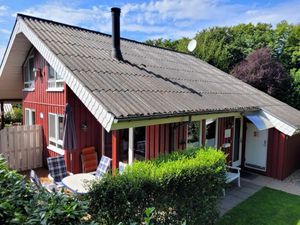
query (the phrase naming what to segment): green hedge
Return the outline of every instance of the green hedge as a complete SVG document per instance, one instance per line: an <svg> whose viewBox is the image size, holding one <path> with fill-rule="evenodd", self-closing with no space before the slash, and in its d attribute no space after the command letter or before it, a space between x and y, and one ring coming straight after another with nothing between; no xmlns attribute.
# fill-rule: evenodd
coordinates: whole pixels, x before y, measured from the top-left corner
<svg viewBox="0 0 300 225"><path fill-rule="evenodd" d="M95 220L101 224L117 224L120 220L127 224L134 221L142 221L142 217L144 209L150 207L155 207L155 212L153 218L156 224L182 224L185 220L187 224L214 224L218 216L217 201L221 193L225 183L225 157L223 152L212 149L190 150L171 154L152 161L135 162L132 167L128 167L123 175L114 177L109 175L105 176L102 180L95 182L91 185L91 191L88 196L90 200L89 212Z"/></svg>
<svg viewBox="0 0 300 225"><path fill-rule="evenodd" d="M72 197L59 193L49 193L42 190L38 190L21 175L15 171L8 169L6 164L0 154L0 224L23 224L38 225L43 224L52 225L65 224L63 225L80 224L89 224L93 222L84 219L87 215L87 202L83 201L72 196Z"/></svg>

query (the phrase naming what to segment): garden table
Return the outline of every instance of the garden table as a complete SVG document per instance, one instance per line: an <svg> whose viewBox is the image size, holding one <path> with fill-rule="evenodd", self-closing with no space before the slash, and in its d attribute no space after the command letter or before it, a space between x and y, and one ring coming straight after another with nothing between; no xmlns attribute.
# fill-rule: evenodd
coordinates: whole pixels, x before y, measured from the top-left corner
<svg viewBox="0 0 300 225"><path fill-rule="evenodd" d="M88 192L88 188L87 186L89 182L95 180L96 178L93 174L89 173L78 173L80 174L76 174L69 176L68 176L63 179L62 180L63 185L67 188L71 190L73 192L77 194L85 194Z"/></svg>

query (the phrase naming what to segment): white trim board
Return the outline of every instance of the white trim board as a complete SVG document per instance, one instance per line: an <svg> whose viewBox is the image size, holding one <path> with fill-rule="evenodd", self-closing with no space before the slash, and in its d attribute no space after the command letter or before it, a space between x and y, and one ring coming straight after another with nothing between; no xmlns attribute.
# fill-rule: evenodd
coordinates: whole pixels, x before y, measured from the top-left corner
<svg viewBox="0 0 300 225"><path fill-rule="evenodd" d="M3 62L0 69L0 76L2 76L4 66L6 63L8 56L17 33L22 32L26 37L39 52L44 58L54 69L56 71L61 74L64 79L66 83L88 109L96 118L105 129L108 133L111 129L111 126L114 120L114 116L106 110L87 88L79 81L75 77L72 72L68 69L44 43L38 37L26 24L21 17L18 17L14 30L7 49L4 56Z"/></svg>
<svg viewBox="0 0 300 225"><path fill-rule="evenodd" d="M298 130L292 126L291 126L279 119L275 117L267 112L263 110L262 111L263 113L274 126L276 129L289 136L292 136L297 133Z"/></svg>

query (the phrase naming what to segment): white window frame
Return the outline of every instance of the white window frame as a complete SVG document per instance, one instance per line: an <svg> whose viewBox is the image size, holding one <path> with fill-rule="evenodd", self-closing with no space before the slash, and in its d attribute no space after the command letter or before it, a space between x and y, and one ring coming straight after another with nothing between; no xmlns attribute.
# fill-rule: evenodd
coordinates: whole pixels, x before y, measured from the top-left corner
<svg viewBox="0 0 300 225"><path fill-rule="evenodd" d="M48 79L48 86L47 91L63 91L64 89L64 80L60 78L61 79L56 78L58 77L58 74L49 63L47 63ZM54 79L52 78L53 79L48 78L51 76L49 76L50 72L50 69L52 69L54 73ZM51 84L53 85L50 85Z"/></svg>
<svg viewBox="0 0 300 225"><path fill-rule="evenodd" d="M34 125L36 124L32 122L35 121L36 121L36 111L35 109L25 108L25 125ZM30 113L29 114L29 121L27 121L26 112ZM33 121L33 118L33 112L35 113L35 117Z"/></svg>
<svg viewBox="0 0 300 225"><path fill-rule="evenodd" d="M23 67L23 71L24 85L23 91L34 91L35 87L35 80L34 63L34 54L30 53L29 57L26 60ZM32 72L30 69L30 63L29 63L33 58L33 65ZM33 80L31 80L30 75L31 71L32 73L33 71Z"/></svg>
<svg viewBox="0 0 300 225"><path fill-rule="evenodd" d="M60 140L59 137L59 118L62 117L63 119L63 115L59 114L52 113L48 113L48 134L49 142L48 149L49 149L61 155L64 155L64 149L58 147L63 145L63 140ZM54 116L55 118L55 138L51 137L50 136L50 116ZM52 144L53 143L55 144Z"/></svg>

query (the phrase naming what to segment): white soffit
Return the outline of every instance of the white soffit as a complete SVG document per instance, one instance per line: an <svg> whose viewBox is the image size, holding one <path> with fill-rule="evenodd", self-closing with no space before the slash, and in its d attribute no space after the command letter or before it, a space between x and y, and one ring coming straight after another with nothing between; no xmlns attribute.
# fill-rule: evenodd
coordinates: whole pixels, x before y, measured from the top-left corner
<svg viewBox="0 0 300 225"><path fill-rule="evenodd" d="M17 33L22 32L26 37L45 59L55 70L60 72L64 79L66 83L77 96L108 132L110 131L112 124L114 120L114 116L106 110L103 107L88 89L84 87L84 85L73 76L73 74L40 39L38 37L26 24L19 16L13 33L13 36L17 31ZM1 74L4 66L7 62L7 56L9 55L10 49L13 43L14 39L12 36L9 45L9 47L4 57L4 60L1 66L0 73Z"/></svg>
<svg viewBox="0 0 300 225"><path fill-rule="evenodd" d="M297 128L293 127L294 126L289 125L281 120L275 117L266 111L264 110L262 110L262 112L274 126L276 129L289 136L292 136L297 133Z"/></svg>

